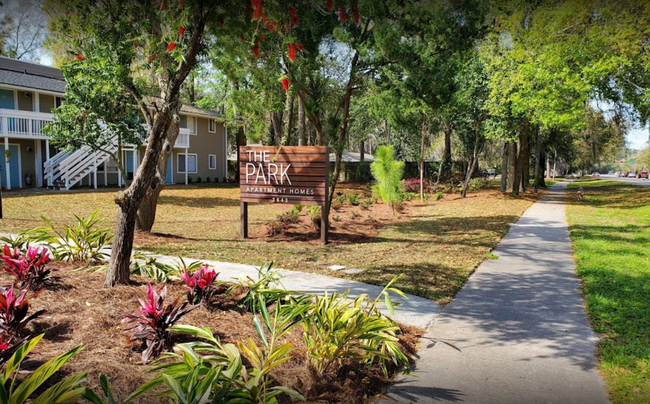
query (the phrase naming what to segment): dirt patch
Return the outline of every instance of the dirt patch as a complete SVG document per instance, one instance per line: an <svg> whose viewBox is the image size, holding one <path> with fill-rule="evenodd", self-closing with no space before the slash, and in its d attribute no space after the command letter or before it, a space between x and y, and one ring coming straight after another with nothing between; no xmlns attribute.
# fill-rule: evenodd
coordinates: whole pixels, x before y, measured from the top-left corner
<svg viewBox="0 0 650 404"><path fill-rule="evenodd" d="M403 222L410 220L412 208L417 202L413 201L405 201L400 209L394 210L388 205L376 200L365 205L363 201L369 202L373 194L361 184L345 183L337 193L330 212L330 222L329 243L334 245L364 243L375 237L383 226ZM306 209L302 209L296 223L287 223L281 232L276 234L271 229L270 222L253 228L249 232L249 237L253 240L275 242L286 242L304 244L320 244L320 218L313 218ZM350 194L356 194L358 199L354 204L344 199Z"/></svg>
<svg viewBox="0 0 650 404"><path fill-rule="evenodd" d="M117 402L121 402L135 389L153 377L147 371L150 366L142 364L140 346L138 342L129 342L121 321L125 313L133 313L139 309L138 299L146 297L147 279L133 275L131 285L108 288L102 287L105 274L73 270L75 266L54 262L51 267L60 268L54 275L56 282L30 301L30 311L48 309L47 313L30 324L27 331L31 335L46 334L37 347L32 359L46 361L80 344L85 344L84 349L64 366L59 377L88 371L88 386L99 392L98 377L101 372L109 377ZM366 397L371 397L383 392L388 382L378 367L368 367L357 361L352 360L346 361L342 369L323 378L315 378L307 368L307 360L300 328L296 327L285 336L286 341L294 343L297 348L292 359L281 366L272 375L276 381L299 391L312 403L362 403ZM201 306L185 316L181 323L203 327L208 326L225 342L238 342L255 335L252 315L235 307L235 302L240 296L228 296L219 293L208 308ZM404 327L401 343L406 353L413 355L421 331L410 327ZM168 299L181 295L183 290L180 284L168 284ZM165 399L148 396L134 401L138 403L166 403ZM6 273L1 273L0 285L9 285L13 279ZM281 402L292 402L285 396L281 396Z"/></svg>

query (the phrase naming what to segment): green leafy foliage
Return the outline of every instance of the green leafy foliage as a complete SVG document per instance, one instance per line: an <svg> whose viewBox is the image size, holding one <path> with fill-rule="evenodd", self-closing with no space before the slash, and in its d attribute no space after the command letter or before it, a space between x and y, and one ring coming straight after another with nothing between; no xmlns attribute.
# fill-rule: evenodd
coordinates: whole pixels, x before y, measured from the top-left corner
<svg viewBox="0 0 650 404"><path fill-rule="evenodd" d="M171 330L178 333L189 335L200 340L176 345L174 352L165 353L150 371L157 373L154 378L137 389L127 398L126 402L134 400L143 394L159 386L167 387L160 395L167 397L173 402L182 403L204 403L208 402L219 403L231 402L246 403L276 403L278 394L285 393L304 401L300 394L283 386L274 386L269 374L273 368L289 359L292 345L282 344L276 346L275 341L287 331L284 320L277 319L271 320L264 306L263 311L264 324L273 328L269 340L265 335L260 321L256 316L255 328L263 344L262 349L250 339L240 345L252 365L248 369L243 363L242 355L236 344L222 344L209 328L201 328L183 325L174 326Z"/></svg>
<svg viewBox="0 0 650 404"><path fill-rule="evenodd" d="M178 279L178 274L179 270L176 266L160 262L154 257L136 256L136 259L132 262L131 269L131 274L147 277L158 283L167 283Z"/></svg>
<svg viewBox="0 0 650 404"><path fill-rule="evenodd" d="M395 209L400 200L398 191L404 170L404 162L394 160L393 146L380 146L375 153L374 160L371 166L371 172L377 183L372 189L383 201Z"/></svg>
<svg viewBox="0 0 650 404"><path fill-rule="evenodd" d="M111 254L107 249L113 237L109 233L109 229L104 228L102 229L95 227L103 220L97 218L99 211L95 211L87 219L74 215L77 223L74 227L66 226L62 226L60 229L55 226L52 221L43 216L40 217L47 223L48 227L38 228L31 231L35 239L46 244L52 253L55 259L66 261L98 263L104 261Z"/></svg>
<svg viewBox="0 0 650 404"><path fill-rule="evenodd" d="M377 305L381 296L388 309L392 314L394 305L389 295L391 291L403 295L401 291L391 286L400 276L391 281L374 301L369 300L367 295L363 294L352 301L347 300L348 293L340 294L327 294L315 298L315 302L300 312L304 332L303 334L312 369L319 375L327 373L345 357L355 357L371 363L376 357L386 373L386 361L390 360L403 371L407 371L411 368L408 359L398 347L396 334L400 329L393 321L379 312ZM302 308L305 304L304 299L298 306Z"/></svg>
<svg viewBox="0 0 650 404"><path fill-rule="evenodd" d="M245 307L249 312L256 313L261 304L266 306L274 303L283 298L292 294L292 292L274 287L280 284L282 276L277 269L272 269L273 262L263 265L258 268L258 276L257 280L247 277L239 280L239 285L233 285L226 293L231 293L240 285L248 288L246 295L239 300L237 305L241 307Z"/></svg>
<svg viewBox="0 0 650 404"><path fill-rule="evenodd" d="M89 401L94 404L115 404L115 402L108 377L101 372L99 376L100 387L106 399L104 402L94 391L90 389L86 389L83 394L83 397Z"/></svg>
<svg viewBox="0 0 650 404"><path fill-rule="evenodd" d="M58 382L35 397L31 397L51 376L82 349L83 345L74 348L69 351L50 360L39 367L19 383L17 381L21 365L27 356L34 348L44 335L39 335L26 343L16 350L9 360L5 363L4 370L0 372L0 404L20 404L24 403L43 404L59 403L65 404L78 402L86 389L80 385L86 378L86 373L77 374L66 378Z"/></svg>

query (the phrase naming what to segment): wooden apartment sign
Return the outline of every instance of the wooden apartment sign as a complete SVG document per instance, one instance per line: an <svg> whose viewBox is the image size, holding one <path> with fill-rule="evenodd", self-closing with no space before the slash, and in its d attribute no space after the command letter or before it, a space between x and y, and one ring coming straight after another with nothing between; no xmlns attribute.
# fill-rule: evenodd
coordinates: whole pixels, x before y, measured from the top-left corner
<svg viewBox="0 0 650 404"><path fill-rule="evenodd" d="M247 238L247 203L275 203L301 205L316 205L325 208L328 194L329 160L329 152L328 147L320 146L242 146L240 149L239 176L242 217L242 238ZM327 226L321 226L321 238L325 244L327 240ZM323 216L320 223L328 223ZM327 209L320 209L324 214Z"/></svg>

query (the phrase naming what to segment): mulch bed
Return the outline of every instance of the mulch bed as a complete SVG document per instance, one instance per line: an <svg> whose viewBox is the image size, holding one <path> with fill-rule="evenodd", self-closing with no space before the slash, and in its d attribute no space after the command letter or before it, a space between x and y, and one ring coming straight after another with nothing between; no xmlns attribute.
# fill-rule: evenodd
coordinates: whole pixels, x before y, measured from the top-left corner
<svg viewBox="0 0 650 404"><path fill-rule="evenodd" d="M121 402L134 390L152 377L147 371L149 365L142 365L140 343L128 341L121 322L125 313L133 313L139 309L138 298L146 298L147 279L132 275L131 285L103 289L104 273L73 270L75 265L53 262L50 267L61 269L53 274L57 282L30 300L30 312L47 308L47 313L28 325L27 332L32 335L45 334L43 339L36 348L32 359L46 361L80 344L85 344L84 349L67 363L60 373L60 377L81 372L88 372L87 385L99 393L98 377L101 372L108 376L117 401ZM297 347L292 359L279 367L272 375L278 383L296 389L304 395L309 403L360 403L383 392L388 383L379 367L367 367L357 361L347 360L339 371L328 374L322 378L317 378L309 371L300 327L296 327L284 337ZM235 303L246 290L242 288L232 295L217 294L209 308L201 306L185 316L181 323L203 327L207 326L225 342L243 341L250 336L255 337L252 315L236 307ZM404 326L400 342L406 354L413 357L421 330ZM173 299L184 292L180 284L168 284L168 299ZM166 399L144 396L133 402L142 403L166 403ZM10 275L3 272L0 276L0 285L9 285L13 280ZM292 402L287 396L282 395L280 402Z"/></svg>

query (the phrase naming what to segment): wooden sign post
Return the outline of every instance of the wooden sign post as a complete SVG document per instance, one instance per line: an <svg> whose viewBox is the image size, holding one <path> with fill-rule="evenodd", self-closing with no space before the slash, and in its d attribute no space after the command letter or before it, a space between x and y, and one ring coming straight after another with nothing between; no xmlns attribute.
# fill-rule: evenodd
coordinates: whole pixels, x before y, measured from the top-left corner
<svg viewBox="0 0 650 404"><path fill-rule="evenodd" d="M312 205L321 206L321 241L326 245L328 237L329 223L327 215L329 168L329 152L328 147L320 146L284 146L280 147L272 146L241 146L240 151L239 176L241 208L241 239L248 238L248 203L278 203L300 205Z"/></svg>

